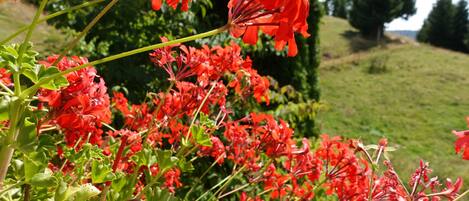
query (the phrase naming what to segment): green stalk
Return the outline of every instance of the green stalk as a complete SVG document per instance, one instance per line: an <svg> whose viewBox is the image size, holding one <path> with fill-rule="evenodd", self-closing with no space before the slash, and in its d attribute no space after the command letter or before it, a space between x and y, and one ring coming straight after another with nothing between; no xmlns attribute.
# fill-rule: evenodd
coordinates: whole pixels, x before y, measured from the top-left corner
<svg viewBox="0 0 469 201"><path fill-rule="evenodd" d="M8 187L7 188L0 191L0 196L2 196L7 192L12 189L22 185L26 182L23 181L19 181L19 182L12 185Z"/></svg>
<svg viewBox="0 0 469 201"><path fill-rule="evenodd" d="M10 110L9 115L10 121L10 125L8 134L4 138L2 146L0 148L0 190L2 190L4 181L6 177L10 163L12 157L15 149L11 146L16 140L20 130L22 122L22 116L26 108L26 104L25 100L19 97L10 104ZM17 64L21 66L21 62L25 49L26 45L29 41L36 26L40 15L43 11L48 0L42 0L40 5L34 17L24 41L20 48L18 55ZM21 94L21 85L19 77L19 72L14 72L14 77L15 95L17 96Z"/></svg>
<svg viewBox="0 0 469 201"><path fill-rule="evenodd" d="M79 9L97 4L106 1L104 0L96 0L92 1L86 2L85 3L72 7L66 9L61 11L56 12L52 14L48 15L43 18L39 19L37 22L38 24L46 21L64 14L74 11ZM15 38L20 34L29 29L31 25L28 25L24 26L11 35L1 41L0 40L0 45L2 45L11 40Z"/></svg>
<svg viewBox="0 0 469 201"><path fill-rule="evenodd" d="M21 119L20 117L25 109L23 100L17 100L9 104L11 108L10 115L11 113L10 122L10 127L7 134L4 139L2 143L3 144L0 148L0 192L2 189L4 180L5 180L10 162L13 155L14 149L11 145L15 142L20 130L20 127Z"/></svg>
<svg viewBox="0 0 469 201"><path fill-rule="evenodd" d="M58 59L56 59L54 63L51 65L53 66L57 65L68 52L75 47L78 42L88 33L103 16L119 1L117 0L112 0L105 8L101 10L98 14L84 29L74 40L69 43L60 55Z"/></svg>
<svg viewBox="0 0 469 201"><path fill-rule="evenodd" d="M211 188L211 189L207 191L198 198L195 200L198 201L203 198L210 192L219 186L222 185L212 196L210 199L217 194L223 189L240 173L244 170L246 166L242 166L240 169L233 174L225 178L217 184Z"/></svg>
<svg viewBox="0 0 469 201"><path fill-rule="evenodd" d="M15 93L12 91L5 85L1 82L0 83L0 87L2 88L11 95L12 95Z"/></svg>
<svg viewBox="0 0 469 201"><path fill-rule="evenodd" d="M160 48L181 43L187 42L207 37L221 33L227 30L230 26L226 25L225 26L203 33L183 38L161 43L148 46L132 50L93 61L73 68L68 69L59 73L55 74L41 80L34 85L25 90L21 96L22 97L28 97L35 93L36 90L40 88L40 86L49 82L59 77L67 74L73 72L83 69L87 67L105 63L133 55Z"/></svg>
<svg viewBox="0 0 469 201"><path fill-rule="evenodd" d="M29 28L25 38L19 50L17 62L17 65L21 65L22 58L26 50L26 44L29 43L30 38L31 40L32 34L33 32L38 23L39 18L45 7L48 1L49 0L42 0L38 9L36 12L32 22ZM16 91L16 87L15 85L15 89Z"/></svg>
<svg viewBox="0 0 469 201"><path fill-rule="evenodd" d="M184 139L185 139L186 143L189 138L189 135L197 117L199 114L202 108L205 104L208 99L208 98L211 94L213 90L217 84L218 83L214 82L206 95L196 111L193 118L192 119L191 123L188 129L188 131Z"/></svg>

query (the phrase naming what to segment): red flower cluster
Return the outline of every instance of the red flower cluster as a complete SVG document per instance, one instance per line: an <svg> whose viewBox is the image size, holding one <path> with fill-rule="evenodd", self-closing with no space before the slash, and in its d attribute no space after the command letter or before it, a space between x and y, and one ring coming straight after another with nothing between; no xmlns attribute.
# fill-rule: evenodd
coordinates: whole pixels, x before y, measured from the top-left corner
<svg viewBox="0 0 469 201"><path fill-rule="evenodd" d="M467 131L453 131L453 132L458 138L455 143L455 149L456 153L458 153L462 152L462 155L463 159L468 160L469 160L469 130L465 130ZM469 117L467 117L466 120L469 127Z"/></svg>
<svg viewBox="0 0 469 201"><path fill-rule="evenodd" d="M161 157L186 156L193 153L201 157L211 157L218 165L235 164L233 172L239 172L247 182L260 184L270 199L289 199L293 197L303 200L312 200L318 188L325 190L327 195L335 195L340 200L383 200L432 200L443 198L454 199L461 188L462 181L448 182L442 190L436 179L429 179L428 175L430 171L424 162L409 181L414 190L408 191L403 185L389 162L384 162L388 168L384 173L374 172L370 166L377 164L388 143L385 139L380 140L375 161L359 141L345 141L338 137L322 136L322 140L317 150L311 150L307 138L299 146L293 137L294 132L285 121L275 119L271 114L253 113L233 121L235 116L228 106L229 94L235 95L235 98L252 96L259 102L268 100L268 80L253 70L251 60L240 57L240 47L234 44L226 47L205 47L198 49L178 45L156 50L151 55L152 61L168 73L171 87L166 93L149 94L149 102L131 106L123 94L115 92L111 105L124 116L124 128L117 131L108 131L109 137L118 140L120 145L116 152L112 154L107 144L102 144L104 154L114 159L113 171L121 171L127 174L138 173L134 194L138 194L147 184L149 176L162 178L161 187L173 193L182 186L181 177L183 169L177 165L161 167L160 160L141 166L135 159L144 148L159 149L171 148L167 156L157 155ZM49 121L64 129L68 146L75 144L80 138L89 137L91 143L100 144L101 135L100 122L109 120L109 101L103 81L95 83L96 72L92 67L66 75L71 85L58 91L42 90L39 95L40 102L47 104L51 111ZM85 59L76 57L59 61L59 68L63 70L85 63ZM196 139L201 134L192 133L194 127L204 129L203 133L211 142L211 146L204 146ZM241 194L241 200L261 200L261 195L250 198L246 192ZM192 153L179 152L188 149L184 146L195 146ZM43 63L47 66L58 58L51 57ZM73 164L64 166L68 170L73 168ZM174 50L178 46L180 53ZM365 151L364 155L357 154ZM200 116L196 115L199 110Z"/></svg>
<svg viewBox="0 0 469 201"><path fill-rule="evenodd" d="M340 137L330 137L326 135L322 135L322 139L321 146L316 150L315 155L325 162L325 175L327 179L324 185L328 188L327 194L336 194L340 200L367 200L369 185L368 175L370 177L370 170L368 166L368 162L357 157L355 153L356 149L349 143L342 142Z"/></svg>
<svg viewBox="0 0 469 201"><path fill-rule="evenodd" d="M181 1L182 6L181 9L183 11L187 11L189 7L188 5L191 0L170 0L166 0L166 3L175 10L180 2ZM151 2L153 11L154 10L160 10L162 5L162 1L164 0L152 0Z"/></svg>
<svg viewBox="0 0 469 201"><path fill-rule="evenodd" d="M50 111L48 114L49 123L57 125L65 134L65 140L68 146L74 146L79 139L81 144L88 140L93 144L101 144L101 136L103 132L100 128L102 122L110 122L111 113L110 110L110 102L103 79L100 79L98 83L94 81L97 76L96 71L93 67L89 67L66 75L69 85L57 91L41 89L39 93L39 100L43 103L47 103ZM65 57L58 63L58 67L61 71L87 63L87 59L75 56L70 58ZM48 67L55 62L58 56L52 56L39 63Z"/></svg>
<svg viewBox="0 0 469 201"><path fill-rule="evenodd" d="M259 102L268 101L268 91L269 83L268 79L259 75L252 67L252 62L248 59L242 59L241 50L235 43L230 46L210 48L206 46L200 49L177 45L156 50L149 55L154 64L166 71L172 85L166 94L162 92L153 96L149 102L131 106L122 93L114 92L111 105L124 116L124 127L129 130L109 133L111 137L120 138L124 147L130 147L130 153L115 153L118 164L117 169L127 172L139 169L130 157L135 152L140 150L142 142L157 148L166 147L168 142L171 146L178 146L183 138L190 138L192 134L189 130L190 123L183 119L192 119L199 108L201 113L208 115L212 114L216 109L219 114L216 122L220 127L227 118L229 112L226 108L226 99L229 89L234 89L234 94L245 98L252 96ZM290 138L294 132L283 121L278 125L272 116L253 115L254 131L263 142L257 149L267 151L271 156L286 154L293 142ZM227 155L228 148L223 144L221 137L210 136L212 147L199 146L199 155L204 156L212 156L219 164L223 164ZM180 171L176 167L163 173L166 180L165 185L171 192L182 185L179 181ZM133 143L129 143L130 137L126 139L124 133L134 133L139 132L147 134L145 143L140 137ZM195 82L184 81L192 76L196 77ZM278 143L289 143L278 147ZM174 50L177 46L180 52ZM158 166L152 166L154 170ZM258 170L259 165L255 165Z"/></svg>
<svg viewBox="0 0 469 201"><path fill-rule="evenodd" d="M288 42L288 56L295 56L297 53L297 47L294 34L296 33L300 33L305 37L310 36L307 32L308 28L307 18L309 14L309 0L230 0L228 5L229 9L229 19L230 33L235 37L239 37L243 36L243 41L249 44L253 44L257 43L259 30L268 35L274 37L275 43L275 48L278 50L282 50Z"/></svg>
<svg viewBox="0 0 469 201"><path fill-rule="evenodd" d="M8 86L11 84L11 73L8 72L7 69L3 68L0 68L0 82L5 85Z"/></svg>
<svg viewBox="0 0 469 201"><path fill-rule="evenodd" d="M197 79L197 85L204 87L208 86L210 82L215 82L221 79L228 74L233 74L233 75L227 86L235 89L235 92L243 97L252 94L258 102L264 101L269 102L268 91L270 84L268 78L259 75L256 70L252 68L252 62L249 58L243 59L241 55L241 48L232 42L231 45L224 47L216 46L212 48L205 46L201 49L196 49L192 47L180 46L181 53L179 54L172 50L175 46L158 49L150 54L152 61L159 67L163 68L168 74L170 82L181 81L188 77L196 75ZM218 90L223 91L224 85Z"/></svg>
<svg viewBox="0 0 469 201"><path fill-rule="evenodd" d="M422 200L426 201L431 199L436 201L441 200L441 197L445 197L449 200L453 200L457 197L458 193L462 186L462 179L458 178L454 183L449 179L447 179L446 186L441 192L438 188L442 185L439 182L437 177L429 178L429 174L433 171L429 167L428 163L420 161L420 167L416 169L409 182L409 186L413 189L410 191L410 195L408 196L414 200ZM432 193L430 194L426 193L429 189Z"/></svg>
<svg viewBox="0 0 469 201"><path fill-rule="evenodd" d="M295 143L292 138L293 130L283 121L277 122L272 115L251 113L249 117L236 121L230 122L226 122L224 136L229 144L226 146L228 159L232 160L236 163L247 166L249 170L256 171L261 168L260 161L260 154L264 153L271 158L278 158L278 157L290 155L292 151L292 146Z"/></svg>

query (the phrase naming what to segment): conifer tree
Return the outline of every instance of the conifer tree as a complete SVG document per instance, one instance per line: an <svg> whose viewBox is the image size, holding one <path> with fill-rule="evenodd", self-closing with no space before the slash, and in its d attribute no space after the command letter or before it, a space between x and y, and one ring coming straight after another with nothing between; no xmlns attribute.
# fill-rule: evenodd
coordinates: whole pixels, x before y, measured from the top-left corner
<svg viewBox="0 0 469 201"><path fill-rule="evenodd" d="M454 26L453 35L452 39L453 38L455 45L452 49L459 51L466 52L468 52L469 49L467 47L465 43L466 37L468 36L469 32L469 23L468 2L465 0L460 0L456 6L453 21L453 28Z"/></svg>
<svg viewBox="0 0 469 201"><path fill-rule="evenodd" d="M349 18L348 17L348 9L350 2L351 4L350 0L333 0L333 5L332 15L338 17L345 19Z"/></svg>
<svg viewBox="0 0 469 201"><path fill-rule="evenodd" d="M360 31L364 36L377 39L379 41L383 34L384 30L384 24L390 22L395 19L401 17L407 18L416 13L415 0L352 0L352 4L349 19L351 25L360 30Z"/></svg>
<svg viewBox="0 0 469 201"><path fill-rule="evenodd" d="M455 42L453 38L454 34L454 24L455 8L451 0L439 0L434 6L427 19L426 19L422 28L418 34L417 39L422 42L427 42L436 46L444 47L449 48L454 47Z"/></svg>

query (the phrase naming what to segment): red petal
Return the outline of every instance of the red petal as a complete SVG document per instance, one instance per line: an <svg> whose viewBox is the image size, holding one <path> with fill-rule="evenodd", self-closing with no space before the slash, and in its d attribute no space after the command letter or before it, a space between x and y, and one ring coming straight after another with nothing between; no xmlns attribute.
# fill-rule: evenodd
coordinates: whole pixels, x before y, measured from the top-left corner
<svg viewBox="0 0 469 201"><path fill-rule="evenodd" d="M297 55L298 51L297 46L295 39L296 38L293 38L289 40L288 43L288 56L292 57Z"/></svg>
<svg viewBox="0 0 469 201"><path fill-rule="evenodd" d="M152 0L152 9L155 10L160 10L162 4L162 0Z"/></svg>
<svg viewBox="0 0 469 201"><path fill-rule="evenodd" d="M258 30L259 30L257 26L249 26L244 34L243 39L244 42L248 44L255 45L257 43L258 37Z"/></svg>

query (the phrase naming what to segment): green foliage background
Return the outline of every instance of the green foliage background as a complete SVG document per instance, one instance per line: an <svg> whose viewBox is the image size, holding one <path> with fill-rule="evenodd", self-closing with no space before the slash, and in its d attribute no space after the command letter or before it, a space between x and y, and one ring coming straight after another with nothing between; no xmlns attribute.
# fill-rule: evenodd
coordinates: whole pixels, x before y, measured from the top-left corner
<svg viewBox="0 0 469 201"><path fill-rule="evenodd" d="M189 12L174 10L164 5L160 11L152 11L150 0L134 0L132 1L120 1L99 21L81 43L71 54L75 54L88 56L91 60L152 44L160 42L160 37L177 38L205 32L224 25L227 21L227 6L228 0L196 0L192 1ZM309 136L317 135L314 126L314 118L319 98L319 91L317 87L317 68L319 64L319 39L318 34L320 17L322 16L321 6L317 0L310 0L311 6L309 22L311 37L307 38L297 37L299 55L293 58L286 58L286 52L276 52L271 42L266 37L255 46L242 45L246 55L253 59L255 68L264 75L268 75L278 81L273 88L272 97L272 104L266 107L260 107L253 104L244 104L240 109L248 111L253 110L268 111L288 120L298 131L298 135ZM160 91L165 88L166 74L150 62L147 53L143 53L98 66L99 74L104 77L108 86L114 86L113 89L124 91L132 102L138 102L144 99L148 91ZM59 28L73 32L79 32L89 23L106 4L102 4L98 6L78 11L65 16L57 18L49 22ZM217 36L196 41L188 44L199 48L202 44L219 45L226 44L235 39L226 33ZM81 3L81 0L53 0L48 3L47 11L54 12ZM36 4L38 0L29 0Z"/></svg>

